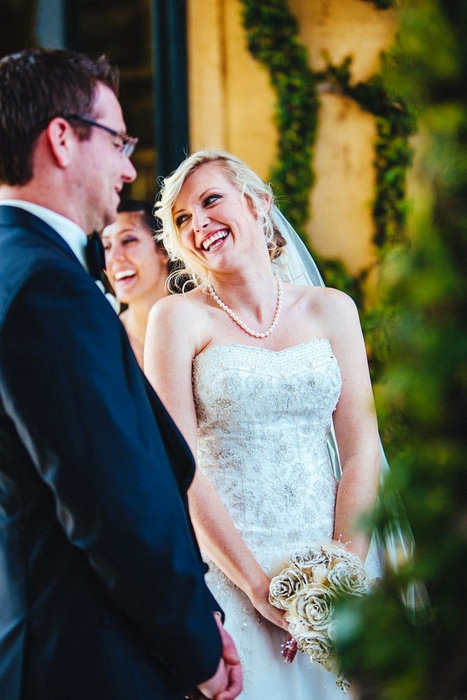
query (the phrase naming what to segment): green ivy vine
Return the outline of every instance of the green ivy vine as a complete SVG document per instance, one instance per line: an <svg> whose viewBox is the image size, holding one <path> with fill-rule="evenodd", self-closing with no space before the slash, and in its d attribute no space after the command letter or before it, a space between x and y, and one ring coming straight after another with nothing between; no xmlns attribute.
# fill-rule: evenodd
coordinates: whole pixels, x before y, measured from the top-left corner
<svg viewBox="0 0 467 700"><path fill-rule="evenodd" d="M389 95L380 76L374 76L368 82L352 85L350 69L352 60L349 56L339 67L328 65L325 71L316 73L317 81L326 81L329 86L350 97L364 109L375 116L377 132L375 147L376 190L372 210L375 229L373 241L380 250L384 251L388 245L405 242L406 219L408 208L408 203L405 197L407 171L412 161L413 151L409 144L409 136L414 133L416 125L414 114L408 110L402 102Z"/></svg>
<svg viewBox="0 0 467 700"><path fill-rule="evenodd" d="M376 76L366 83L350 84L351 57L337 67L329 64L325 71L315 72L309 67L306 51L299 38L298 25L285 0L242 0L242 17L250 52L269 71L271 82L277 96L275 119L279 135L277 162L271 174L271 180L284 213L308 245L305 234L305 227L309 217L309 193L314 182L313 159L318 123L318 85L324 83L350 97L376 117L377 141L375 145L376 191L372 209L375 228L374 241L381 253L392 244L403 241L408 207L405 197L406 174L412 155L407 139L415 129L415 120L402 103L388 94L380 77ZM341 262L336 260L320 259L319 264L328 285L337 287L351 294L358 304L362 305L363 298L362 285L369 271L365 270L356 278L352 277ZM391 0L372 0L379 9L386 9L395 3Z"/></svg>
<svg viewBox="0 0 467 700"><path fill-rule="evenodd" d="M272 85L278 96L275 117L279 138L277 163L271 175L272 182L284 213L303 238L304 228L309 215L309 192L314 182L314 174L312 169L313 153L317 130L319 104L314 73L309 67L305 47L299 42L297 21L290 12L284 0L269 0L262 2L243 0L243 21L247 32L248 46L251 53L269 71Z"/></svg>

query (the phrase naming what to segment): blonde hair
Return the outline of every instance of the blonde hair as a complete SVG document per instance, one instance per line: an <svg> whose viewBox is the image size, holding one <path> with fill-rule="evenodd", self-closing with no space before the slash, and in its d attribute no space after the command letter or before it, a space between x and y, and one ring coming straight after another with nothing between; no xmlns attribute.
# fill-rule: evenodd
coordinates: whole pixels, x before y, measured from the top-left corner
<svg viewBox="0 0 467 700"><path fill-rule="evenodd" d="M265 236L271 260L277 259L286 243L273 224L271 214L274 197L270 185L265 182L241 160L229 153L219 149L197 151L185 159L171 175L163 180L159 199L155 206L154 213L162 222L162 228L157 237L162 241L169 256L172 260L181 262L184 269L172 273L171 277L191 278L196 286L207 286L209 279L209 271L184 246L173 217L173 207L187 178L202 165L210 163L217 164L232 184L248 199L257 215L259 228Z"/></svg>

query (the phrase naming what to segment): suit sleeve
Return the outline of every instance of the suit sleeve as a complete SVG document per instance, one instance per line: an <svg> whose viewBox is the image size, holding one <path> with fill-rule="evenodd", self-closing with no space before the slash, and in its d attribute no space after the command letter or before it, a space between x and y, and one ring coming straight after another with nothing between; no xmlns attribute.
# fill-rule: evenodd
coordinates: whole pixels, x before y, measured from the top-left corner
<svg viewBox="0 0 467 700"><path fill-rule="evenodd" d="M185 690L212 676L221 656L221 642L212 612L214 602L204 582L204 570L183 501L186 496L179 488L154 416L145 380L131 352L124 329L102 293L81 269L66 264L36 271L14 295L3 324L0 339L0 367L4 403L42 479L53 492L56 513L70 543L80 549L118 607L129 618L154 655L172 678L174 687Z"/></svg>

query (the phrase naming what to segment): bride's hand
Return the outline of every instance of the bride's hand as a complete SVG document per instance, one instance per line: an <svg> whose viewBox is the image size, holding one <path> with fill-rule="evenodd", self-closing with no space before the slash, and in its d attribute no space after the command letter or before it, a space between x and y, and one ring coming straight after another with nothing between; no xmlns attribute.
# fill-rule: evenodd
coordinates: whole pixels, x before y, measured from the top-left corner
<svg viewBox="0 0 467 700"><path fill-rule="evenodd" d="M289 627L289 623L285 620L284 616L284 612L273 606L266 600L261 602L253 603L255 607L262 616L283 630L288 631Z"/></svg>
<svg viewBox="0 0 467 700"><path fill-rule="evenodd" d="M260 585L258 585L249 597L254 607L263 617L283 630L288 631L289 625L284 616L284 612L269 603L268 599L269 589L269 578L265 575L263 580Z"/></svg>

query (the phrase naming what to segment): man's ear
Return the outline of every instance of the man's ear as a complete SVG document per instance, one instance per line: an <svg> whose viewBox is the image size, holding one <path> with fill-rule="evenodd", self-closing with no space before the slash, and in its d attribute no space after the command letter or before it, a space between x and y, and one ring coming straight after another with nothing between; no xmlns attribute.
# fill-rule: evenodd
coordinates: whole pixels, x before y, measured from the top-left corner
<svg viewBox="0 0 467 700"><path fill-rule="evenodd" d="M48 144L59 168L66 168L70 163L77 144L77 136L70 124L67 120L61 117L56 117L50 121L46 129L46 136Z"/></svg>

